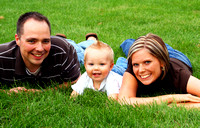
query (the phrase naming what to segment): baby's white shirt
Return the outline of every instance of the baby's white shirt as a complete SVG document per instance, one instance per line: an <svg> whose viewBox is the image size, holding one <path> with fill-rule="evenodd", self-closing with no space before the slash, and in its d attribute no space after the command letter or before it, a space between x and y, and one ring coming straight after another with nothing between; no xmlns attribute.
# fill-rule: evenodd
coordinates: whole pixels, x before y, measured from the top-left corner
<svg viewBox="0 0 200 128"><path fill-rule="evenodd" d="M84 90L85 89L87 88L92 89L98 91L106 92L108 97L111 94L118 94L121 87L122 81L122 76L112 71L110 71L107 77L102 81L99 89L97 90L95 89L93 85L93 81L87 74L87 72L83 73L80 78L75 84L71 86L73 90L80 94L83 94Z"/></svg>

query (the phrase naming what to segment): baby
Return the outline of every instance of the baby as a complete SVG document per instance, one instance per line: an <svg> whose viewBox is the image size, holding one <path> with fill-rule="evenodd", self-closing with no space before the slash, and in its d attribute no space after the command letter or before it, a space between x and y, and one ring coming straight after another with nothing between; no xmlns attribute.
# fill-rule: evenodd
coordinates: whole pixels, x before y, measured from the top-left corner
<svg viewBox="0 0 200 128"><path fill-rule="evenodd" d="M83 73L79 80L78 80L76 84L72 85L73 93L72 91L71 96L75 96L79 94L83 94L84 90L84 89L88 88L99 91L106 92L108 97L111 98L115 99L117 100L120 87L121 87L122 80L122 76L112 71L111 71L114 65L114 53L111 47L103 42L97 41L91 45L87 48L86 49L84 55L84 64L86 71L87 72Z"/></svg>

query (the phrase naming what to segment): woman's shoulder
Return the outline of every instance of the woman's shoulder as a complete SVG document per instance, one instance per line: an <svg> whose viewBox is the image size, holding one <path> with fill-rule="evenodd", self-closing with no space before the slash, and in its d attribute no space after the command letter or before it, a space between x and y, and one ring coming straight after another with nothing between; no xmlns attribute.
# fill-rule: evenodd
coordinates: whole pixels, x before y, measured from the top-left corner
<svg viewBox="0 0 200 128"><path fill-rule="evenodd" d="M186 92L186 88L188 81L189 78L192 74L192 69L184 63L179 60L178 60L174 58L170 58L170 68L168 74L168 75L171 79L173 83L174 86L179 90L183 92Z"/></svg>
<svg viewBox="0 0 200 128"><path fill-rule="evenodd" d="M170 58L170 70L180 71L181 70L185 70L189 72L191 72L192 75L192 68L188 66L188 65L183 62L179 60L174 58Z"/></svg>

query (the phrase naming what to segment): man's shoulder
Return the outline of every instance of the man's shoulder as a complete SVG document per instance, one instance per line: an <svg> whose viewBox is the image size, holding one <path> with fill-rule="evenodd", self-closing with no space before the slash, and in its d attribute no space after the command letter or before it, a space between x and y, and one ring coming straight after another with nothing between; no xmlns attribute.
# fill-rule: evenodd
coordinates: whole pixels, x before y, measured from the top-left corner
<svg viewBox="0 0 200 128"><path fill-rule="evenodd" d="M68 41L64 38L56 36L51 36L51 42L52 46L56 46L64 48L68 47L66 48L68 48L72 46L69 42L68 44Z"/></svg>
<svg viewBox="0 0 200 128"><path fill-rule="evenodd" d="M68 43L66 39L61 37L55 36L51 36L51 51L49 51L53 54L57 54L55 55L61 54L59 55L64 54L70 55L68 54L72 55L72 53L75 53L75 50L73 46L69 43Z"/></svg>
<svg viewBox="0 0 200 128"><path fill-rule="evenodd" d="M18 47L15 40L13 40L13 41L1 44L0 45L0 55L7 55L12 53L16 48L17 47Z"/></svg>
<svg viewBox="0 0 200 128"><path fill-rule="evenodd" d="M15 67L16 57L19 55L16 53L20 53L15 41L11 41L11 42L0 44L0 75L2 84L4 82L9 82L5 84L9 84L9 83L14 81L13 77L15 72Z"/></svg>

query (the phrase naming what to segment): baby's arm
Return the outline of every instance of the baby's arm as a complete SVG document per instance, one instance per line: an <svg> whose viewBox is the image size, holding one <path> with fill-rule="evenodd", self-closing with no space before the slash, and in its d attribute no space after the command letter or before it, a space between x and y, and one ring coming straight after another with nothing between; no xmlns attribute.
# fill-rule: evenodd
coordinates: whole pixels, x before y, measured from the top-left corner
<svg viewBox="0 0 200 128"><path fill-rule="evenodd" d="M113 93L115 94L111 94L107 97L110 99L118 100L118 93Z"/></svg>
<svg viewBox="0 0 200 128"><path fill-rule="evenodd" d="M111 99L118 100L119 91L122 83L122 76L116 73L112 72L111 71L112 75L111 73L112 76L108 76L107 81L108 83L107 84L109 85L107 89L108 93L107 91L108 95L108 98Z"/></svg>
<svg viewBox="0 0 200 128"><path fill-rule="evenodd" d="M86 84L84 83L87 83L87 73L85 73L87 72L83 73L77 82L73 85L71 87L73 90L71 94L71 97L75 97L82 94L85 88Z"/></svg>
<svg viewBox="0 0 200 128"><path fill-rule="evenodd" d="M80 94L75 91L72 91L71 96L71 97L75 97L79 95Z"/></svg>

